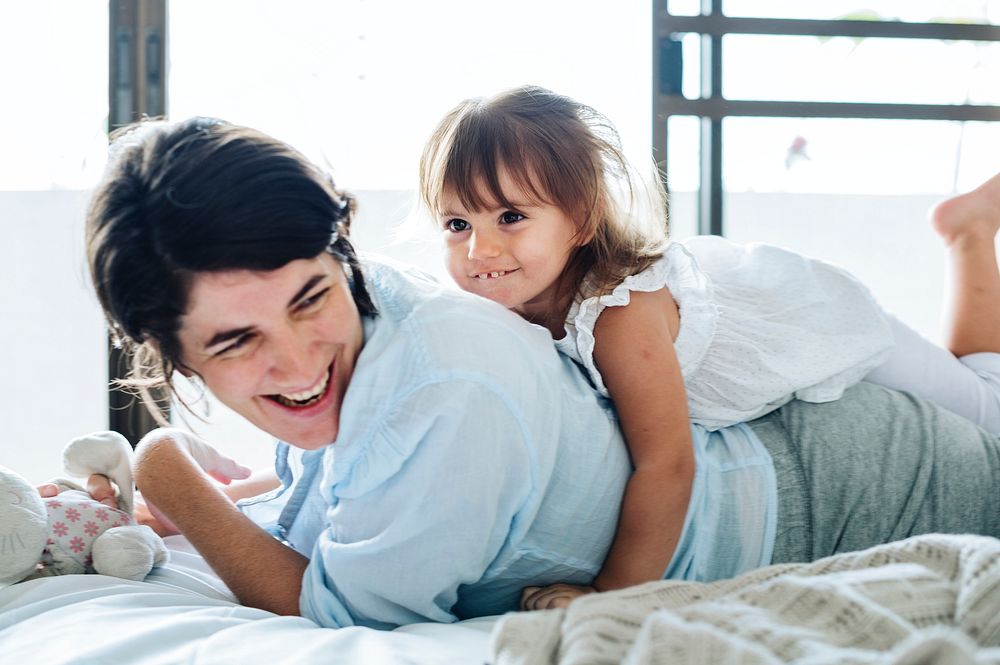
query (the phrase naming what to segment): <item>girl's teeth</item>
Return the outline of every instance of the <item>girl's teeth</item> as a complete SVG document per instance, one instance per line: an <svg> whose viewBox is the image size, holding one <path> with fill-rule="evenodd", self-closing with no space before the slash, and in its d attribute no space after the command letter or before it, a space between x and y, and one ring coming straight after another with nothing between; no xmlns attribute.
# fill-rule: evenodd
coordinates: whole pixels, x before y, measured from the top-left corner
<svg viewBox="0 0 1000 665"><path fill-rule="evenodd" d="M478 275L479 280L480 279L497 278L505 275L507 271L495 271L488 273L482 273Z"/></svg>

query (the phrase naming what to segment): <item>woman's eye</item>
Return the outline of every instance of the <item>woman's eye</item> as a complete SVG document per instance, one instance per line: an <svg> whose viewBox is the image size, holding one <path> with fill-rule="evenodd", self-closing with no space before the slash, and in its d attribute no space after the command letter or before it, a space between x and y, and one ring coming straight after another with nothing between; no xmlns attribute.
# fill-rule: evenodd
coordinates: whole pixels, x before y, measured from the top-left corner
<svg viewBox="0 0 1000 665"><path fill-rule="evenodd" d="M312 308L321 302L329 290L329 286L300 301L298 307L301 310L307 310Z"/></svg>
<svg viewBox="0 0 1000 665"><path fill-rule="evenodd" d="M226 356L233 355L237 352L245 348L253 338L253 334L245 334L238 337L230 344L216 353L215 356Z"/></svg>
<svg viewBox="0 0 1000 665"><path fill-rule="evenodd" d="M525 216L519 213L512 211L505 211L501 216L501 223L506 224L510 224L518 222L524 220Z"/></svg>
<svg viewBox="0 0 1000 665"><path fill-rule="evenodd" d="M445 225L446 230L457 233L469 230L470 226L469 223L464 220L458 219L451 219L446 222Z"/></svg>

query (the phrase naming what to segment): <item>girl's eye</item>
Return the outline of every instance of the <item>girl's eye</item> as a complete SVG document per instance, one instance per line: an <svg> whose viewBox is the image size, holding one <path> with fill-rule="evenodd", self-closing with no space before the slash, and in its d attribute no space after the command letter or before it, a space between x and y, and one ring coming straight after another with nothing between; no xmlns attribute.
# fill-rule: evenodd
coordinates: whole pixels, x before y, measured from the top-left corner
<svg viewBox="0 0 1000 665"><path fill-rule="evenodd" d="M446 230L457 233L469 230L471 227L467 221L457 218L446 221L445 226Z"/></svg>
<svg viewBox="0 0 1000 665"><path fill-rule="evenodd" d="M525 219L525 216L519 213L512 211L505 211L501 216L501 223L506 224L511 224L516 223Z"/></svg>

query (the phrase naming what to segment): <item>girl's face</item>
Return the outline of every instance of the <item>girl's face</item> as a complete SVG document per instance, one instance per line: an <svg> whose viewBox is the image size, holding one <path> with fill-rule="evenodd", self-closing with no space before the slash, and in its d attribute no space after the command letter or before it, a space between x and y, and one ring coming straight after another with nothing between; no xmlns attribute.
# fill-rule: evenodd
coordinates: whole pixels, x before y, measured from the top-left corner
<svg viewBox="0 0 1000 665"><path fill-rule="evenodd" d="M181 320L180 338L183 365L201 376L207 387L220 401L268 433L299 448L313 450L334 442L338 434L341 405L364 340L361 320L341 265L325 252L311 259L295 260L274 271L238 270L197 274L192 285L188 310Z"/></svg>
<svg viewBox="0 0 1000 665"><path fill-rule="evenodd" d="M444 238L447 269L459 288L492 300L532 320L544 320L554 315L556 283L567 263L571 253L578 245L576 222L561 209L550 204L533 202L531 197L520 189L505 171L499 171L499 178L503 195L516 206L510 208L494 205L476 212L465 209L456 193L447 189L443 195L439 222Z"/></svg>

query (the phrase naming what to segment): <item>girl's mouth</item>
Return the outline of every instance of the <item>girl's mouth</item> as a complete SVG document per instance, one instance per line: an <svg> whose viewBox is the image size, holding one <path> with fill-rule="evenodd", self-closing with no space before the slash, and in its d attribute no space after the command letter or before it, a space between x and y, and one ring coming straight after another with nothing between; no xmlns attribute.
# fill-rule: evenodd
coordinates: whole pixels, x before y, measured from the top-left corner
<svg viewBox="0 0 1000 665"><path fill-rule="evenodd" d="M472 278L483 280L500 278L517 271L517 267L512 269L494 271L489 271L478 273L473 273Z"/></svg>

